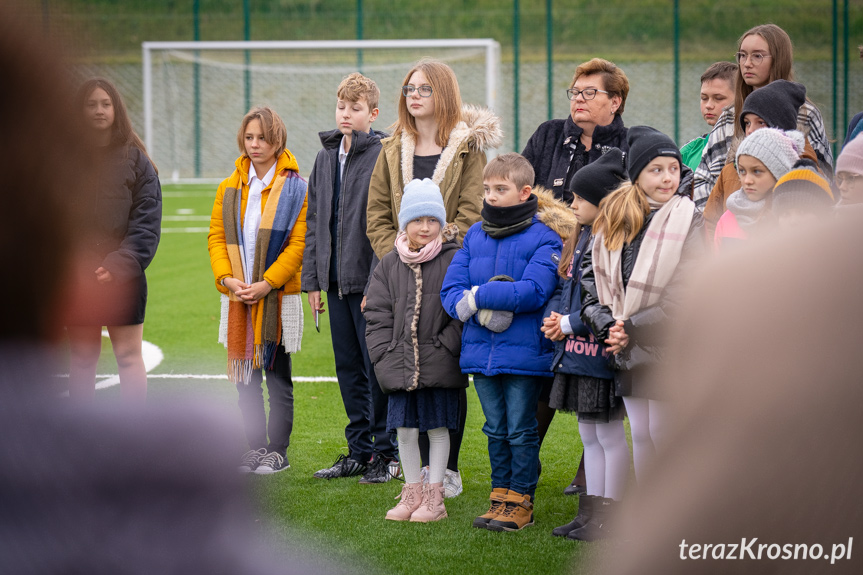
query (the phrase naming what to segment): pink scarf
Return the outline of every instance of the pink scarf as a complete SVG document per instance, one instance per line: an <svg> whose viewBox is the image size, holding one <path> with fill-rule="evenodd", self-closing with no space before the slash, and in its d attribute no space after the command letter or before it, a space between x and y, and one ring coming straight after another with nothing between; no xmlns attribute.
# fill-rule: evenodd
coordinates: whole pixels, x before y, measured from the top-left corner
<svg viewBox="0 0 863 575"><path fill-rule="evenodd" d="M409 246L409 242L406 232L402 231L397 235L395 242L395 246L402 261L407 264L420 264L432 260L440 253L442 244L441 236L439 235L430 242L424 246L418 251L412 251Z"/></svg>

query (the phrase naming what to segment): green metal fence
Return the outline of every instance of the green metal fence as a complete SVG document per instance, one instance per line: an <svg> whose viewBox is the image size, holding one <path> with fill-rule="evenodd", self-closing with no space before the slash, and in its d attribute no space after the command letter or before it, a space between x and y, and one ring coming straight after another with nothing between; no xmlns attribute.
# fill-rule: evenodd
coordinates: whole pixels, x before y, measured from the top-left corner
<svg viewBox="0 0 863 575"><path fill-rule="evenodd" d="M20 1L21 9L31 11L47 31L74 47L87 73L105 73L116 80L126 96L133 119L140 121L140 42L147 40L321 40L492 37L501 43L503 61L499 110L506 134L505 150L520 150L540 122L569 113L564 91L577 64L597 55L611 59L627 72L632 87L624 120L629 125L647 123L665 131L681 144L707 130L698 111L698 77L710 62L732 59L739 35L751 26L771 21L786 30L794 41L796 78L807 86L809 98L821 108L831 137L841 146L849 116L863 109L863 63L858 59L856 46L863 43L863 4L846 0L822 0L752 3L746 0L645 0L635 3L622 0L512 0L419 0L395 4L387 0L268 0L195 0L188 2L166 0L65 0L44 0L40 3ZM246 110L255 96L247 70L244 95ZM363 53L357 53L357 68L363 66Z"/></svg>

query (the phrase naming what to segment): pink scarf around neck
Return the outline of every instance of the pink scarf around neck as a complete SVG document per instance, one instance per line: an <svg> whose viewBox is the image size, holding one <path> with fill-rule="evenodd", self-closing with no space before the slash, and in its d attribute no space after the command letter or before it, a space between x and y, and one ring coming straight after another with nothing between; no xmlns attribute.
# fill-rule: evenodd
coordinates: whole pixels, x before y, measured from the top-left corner
<svg viewBox="0 0 863 575"><path fill-rule="evenodd" d="M409 246L409 242L406 232L402 231L396 236L395 245L401 260L407 264L420 264L432 260L440 253L442 244L441 236L439 235L429 243L424 246L418 251L412 251Z"/></svg>

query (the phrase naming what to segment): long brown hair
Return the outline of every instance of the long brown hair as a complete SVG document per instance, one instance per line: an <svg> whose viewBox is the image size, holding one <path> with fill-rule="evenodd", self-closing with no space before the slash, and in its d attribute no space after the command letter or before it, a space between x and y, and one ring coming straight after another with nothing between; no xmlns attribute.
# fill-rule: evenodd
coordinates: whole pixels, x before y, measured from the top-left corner
<svg viewBox="0 0 863 575"><path fill-rule="evenodd" d="M746 32L739 38L737 46L738 53L745 38L751 35L755 34L764 39L768 46L770 54L770 70L767 83L780 79L794 81L793 68L793 46L790 38L784 30L775 24L763 24L752 28ZM734 105L735 112L734 123L734 133L737 138L743 138L744 131L739 121L739 114L743 107L746 97L756 89L746 83L743 78L743 69L741 65L738 69Z"/></svg>
<svg viewBox="0 0 863 575"><path fill-rule="evenodd" d="M114 84L105 78L95 77L84 82L79 89L76 98L78 109L82 114L88 99L95 89L100 88L106 92L111 100L114 111L114 119L111 129L111 146L136 147L147 156L157 174L159 170L149 155L143 142L134 130L122 97Z"/></svg>
<svg viewBox="0 0 863 575"><path fill-rule="evenodd" d="M633 183L627 181L600 201L598 213L593 225L594 234L603 233L605 247L611 251L621 249L625 243L631 243L635 238L641 229L647 216L650 212L650 206L645 192L637 182Z"/></svg>
<svg viewBox="0 0 863 575"><path fill-rule="evenodd" d="M407 85L412 75L417 71L422 71L433 91L432 96L435 106L434 117L437 125L436 144L443 148L448 143L449 135L462 118L462 102L458 82L454 72L450 66L438 60L424 58L416 63L405 76L402 85ZM398 111L398 119L390 128L393 134L399 134L404 130L415 138L418 136L415 119L409 112L407 105L407 99L400 93L397 105Z"/></svg>
<svg viewBox="0 0 863 575"><path fill-rule="evenodd" d="M568 272L572 262L582 226L577 222L571 234L564 243L558 268L558 273L561 278L565 279L569 279Z"/></svg>

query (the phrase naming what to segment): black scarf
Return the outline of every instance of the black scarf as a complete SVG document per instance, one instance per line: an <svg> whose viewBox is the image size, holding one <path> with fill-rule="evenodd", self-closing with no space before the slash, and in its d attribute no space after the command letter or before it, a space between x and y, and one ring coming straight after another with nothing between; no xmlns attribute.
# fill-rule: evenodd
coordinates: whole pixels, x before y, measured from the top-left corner
<svg viewBox="0 0 863 575"><path fill-rule="evenodd" d="M481 213L482 221L482 228L491 238L500 239L515 234L527 228L532 224L533 216L537 213L538 203L536 194L531 194L525 202L506 207L494 207L483 201L483 207Z"/></svg>

